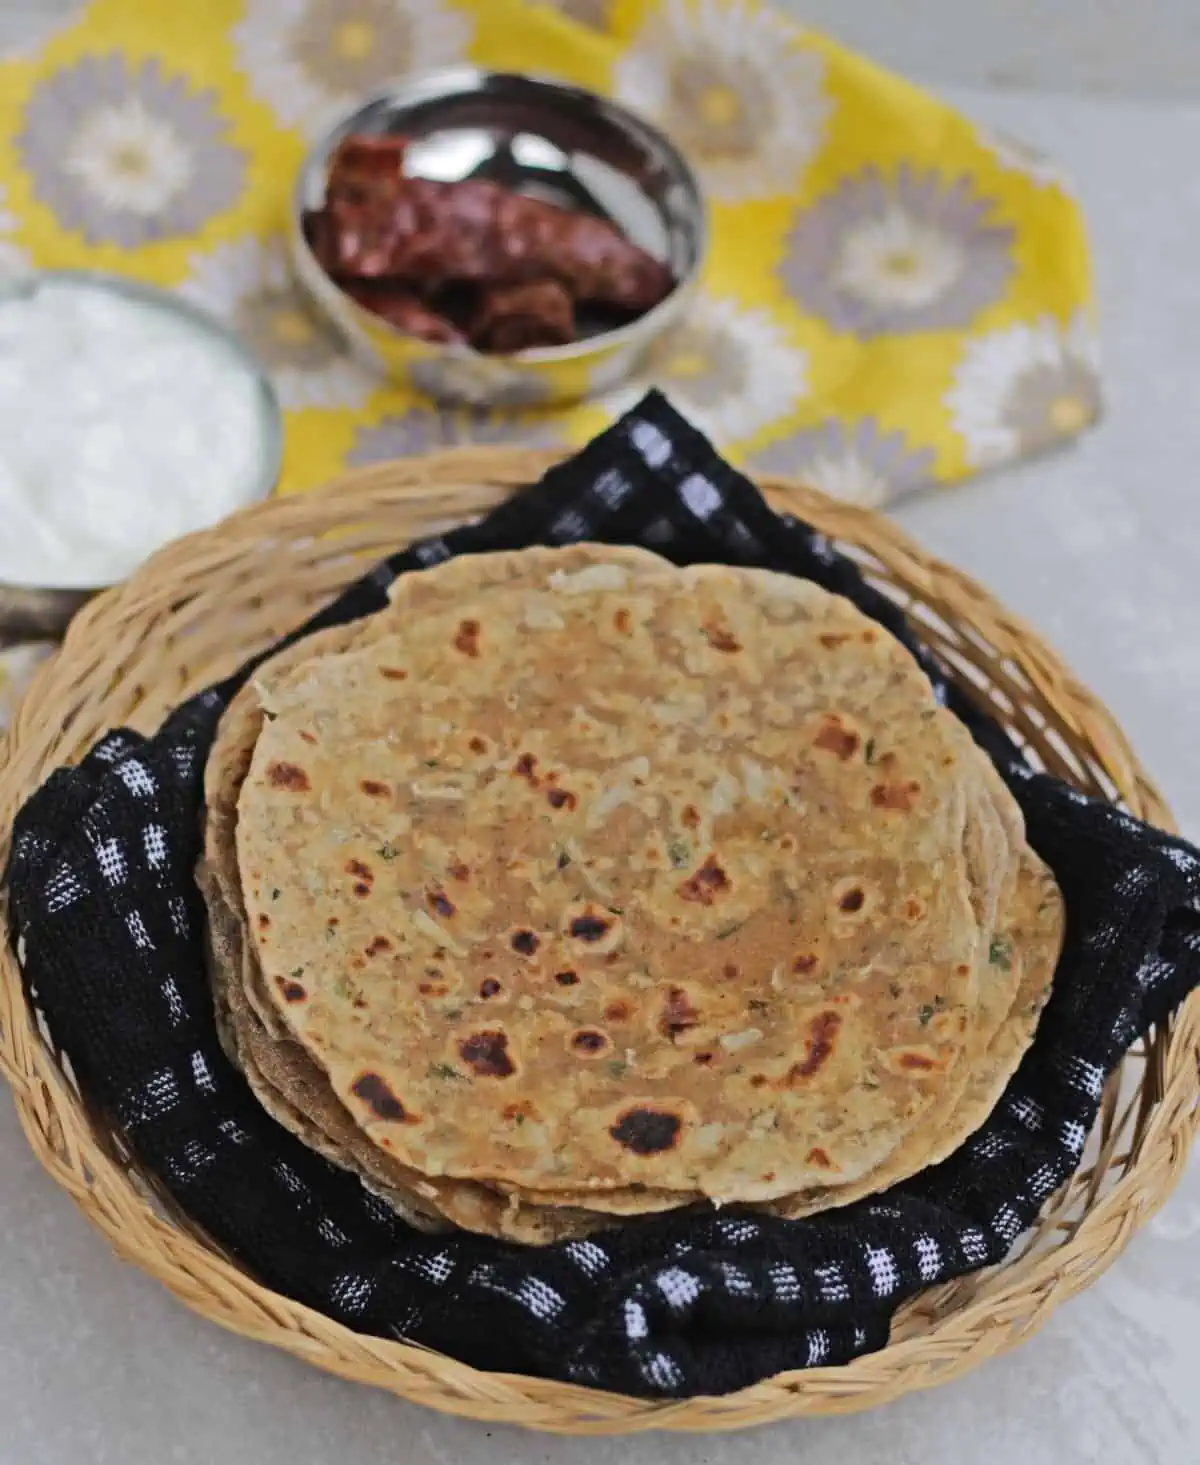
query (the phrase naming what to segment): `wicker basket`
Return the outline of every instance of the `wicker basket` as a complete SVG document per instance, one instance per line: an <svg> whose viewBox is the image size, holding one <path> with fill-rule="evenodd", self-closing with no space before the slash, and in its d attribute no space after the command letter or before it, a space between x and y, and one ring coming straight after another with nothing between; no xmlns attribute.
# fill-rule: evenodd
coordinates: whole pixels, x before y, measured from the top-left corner
<svg viewBox="0 0 1200 1465"><path fill-rule="evenodd" d="M1200 995L1134 1051L1110 1086L1083 1165L1002 1267L921 1294L898 1314L888 1348L843 1367L791 1372L726 1397L663 1403L523 1377L483 1373L425 1349L363 1336L259 1285L160 1200L131 1166L119 1139L87 1109L40 1035L25 1002L14 953L0 953L0 1058L34 1153L122 1255L156 1277L195 1311L241 1334L274 1344L320 1367L452 1413L566 1433L730 1429L797 1415L849 1413L949 1379L1014 1345L1104 1270L1178 1181L1197 1121ZM469 448L357 472L322 494L269 502L166 549L127 583L93 601L75 621L58 656L43 668L14 721L0 773L0 861L5 861L13 813L55 766L78 758L101 732L123 722L148 731L177 703L289 629L386 550L486 510L550 465L550 454ZM795 486L768 482L771 500L822 528L917 620L922 635L1043 766L1157 824L1170 826L1170 814L1109 715L1035 634L962 574L927 557L887 521Z"/></svg>

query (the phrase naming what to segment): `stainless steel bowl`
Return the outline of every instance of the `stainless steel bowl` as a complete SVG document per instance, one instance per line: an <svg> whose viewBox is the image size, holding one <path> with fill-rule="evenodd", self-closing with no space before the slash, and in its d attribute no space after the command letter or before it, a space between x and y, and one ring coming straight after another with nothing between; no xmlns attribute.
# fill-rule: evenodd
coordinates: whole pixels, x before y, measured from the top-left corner
<svg viewBox="0 0 1200 1465"><path fill-rule="evenodd" d="M78 282L94 289L123 296L172 314L192 329L218 340L253 376L260 405L262 451L258 475L248 486L243 502L247 504L268 496L278 481L283 456L283 422L281 408L267 373L238 336L206 311L168 291L119 275L98 270L31 270L0 283L0 310L7 302L29 296L47 282ZM53 582L31 577L0 578L0 646L17 639L54 637L62 633L73 614L95 591L106 587L74 573L66 564Z"/></svg>
<svg viewBox="0 0 1200 1465"><path fill-rule="evenodd" d="M651 343L683 316L704 258L707 232L703 197L690 167L667 138L634 114L599 95L563 83L517 74L458 69L402 81L341 118L326 132L306 159L295 186L289 240L298 278L322 314L329 318L358 354L391 377L439 399L498 406L562 403L610 388L628 375ZM411 136L405 163L414 175L445 181L485 177L525 193L606 218L631 241L670 266L678 284L664 301L633 322L560 347L532 349L506 356L484 355L462 345L435 345L413 338L359 306L321 269L304 235L303 217L324 204L329 161L340 141L354 132Z"/></svg>

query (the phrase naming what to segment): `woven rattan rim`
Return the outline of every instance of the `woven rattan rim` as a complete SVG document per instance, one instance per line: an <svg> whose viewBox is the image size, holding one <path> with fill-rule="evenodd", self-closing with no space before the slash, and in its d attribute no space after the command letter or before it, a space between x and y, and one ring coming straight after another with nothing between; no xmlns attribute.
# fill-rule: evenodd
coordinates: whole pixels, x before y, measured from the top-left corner
<svg viewBox="0 0 1200 1465"><path fill-rule="evenodd" d="M637 1399L526 1377L483 1373L428 1350L359 1334L261 1286L155 1197L103 1120L88 1112L56 1057L50 1052L25 1001L15 956L6 946L0 954L0 1065L14 1090L19 1116L35 1155L121 1255L158 1279L192 1309L237 1333L280 1347L319 1367L451 1413L564 1433L601 1434L650 1429L728 1430L793 1416L850 1413L953 1378L1017 1343L1104 1270L1178 1182L1200 1114L1200 993L1134 1051L1109 1087L1082 1167L1002 1267L922 1294L899 1313L888 1348L843 1367L789 1372L726 1397L670 1402ZM546 470L555 455L523 450L460 449L356 471L321 493L268 502L165 549L129 581L90 603L75 621L59 654L42 669L18 713L0 757L0 860L6 862L13 813L57 764L78 758L102 731L124 722L151 731L166 710L287 630L385 551L484 511ZM764 485L774 504L814 523L857 559L870 579L905 607L961 680L1045 767L1168 828L1170 813L1109 713L1069 672L1041 638L966 576L927 555L885 518L770 479Z"/></svg>

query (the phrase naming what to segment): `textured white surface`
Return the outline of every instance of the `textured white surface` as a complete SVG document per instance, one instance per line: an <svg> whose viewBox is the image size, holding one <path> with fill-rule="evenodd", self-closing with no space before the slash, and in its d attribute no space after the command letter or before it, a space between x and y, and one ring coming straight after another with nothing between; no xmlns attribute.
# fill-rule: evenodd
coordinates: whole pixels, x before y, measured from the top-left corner
<svg viewBox="0 0 1200 1465"><path fill-rule="evenodd" d="M781 0L782 6L809 25L827 32L920 80L1032 90L1079 91L1152 98L1200 96L1200 9L1195 0Z"/></svg>
<svg viewBox="0 0 1200 1465"><path fill-rule="evenodd" d="M864 1417L778 1426L743 1436L563 1442L446 1420L321 1375L200 1322L144 1277L118 1262L33 1162L7 1104L0 1115L0 1465L326 1465L734 1465L1100 1465L1196 1465L1200 1451L1200 1168L1112 1270L1020 1350L956 1384ZM1200 282L1195 241L1200 237L1200 108L958 92L953 101L1057 154L1075 176L1094 229L1105 323L1111 413L1102 428L1071 453L903 508L897 518L929 547L964 566L1042 629L1118 714L1193 838L1200 832L1200 487ZM1015 0L854 4L815 0L805 8L816 19L876 17L880 37L903 39L901 18L939 13L951 33L983 46L965 18L1018 9ZM1176 16L1182 28L1200 16L1193 0L1160 0L1137 14ZM45 16L50 0L0 1L0 45L18 11ZM1087 29L1111 7L1088 0L1056 0Z"/></svg>

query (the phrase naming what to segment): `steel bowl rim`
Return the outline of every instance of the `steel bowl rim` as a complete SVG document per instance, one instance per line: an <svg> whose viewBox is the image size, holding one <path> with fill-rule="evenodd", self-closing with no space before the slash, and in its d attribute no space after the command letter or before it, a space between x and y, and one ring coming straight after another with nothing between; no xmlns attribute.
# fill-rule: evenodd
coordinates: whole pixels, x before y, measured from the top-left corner
<svg viewBox="0 0 1200 1465"><path fill-rule="evenodd" d="M551 366L579 361L659 334L677 313L684 297L694 289L707 259L710 240L708 203L694 168L671 138L643 115L603 93L541 73L459 66L427 70L373 90L353 106L332 114L307 151L293 184L289 222L292 246L335 292L352 318L419 346L431 346L432 359L480 360L519 367ZM407 105L468 94L495 80L512 80L597 102L649 136L664 151L677 178L697 208L693 262L685 274L676 280L669 293L646 313L621 326L563 346L530 348L516 353L484 353L465 343L427 343L401 330L356 303L321 266L304 235L303 222L308 185L319 167L324 169L333 143L351 132L356 118L390 100ZM328 315L332 308L317 299L319 307Z"/></svg>

